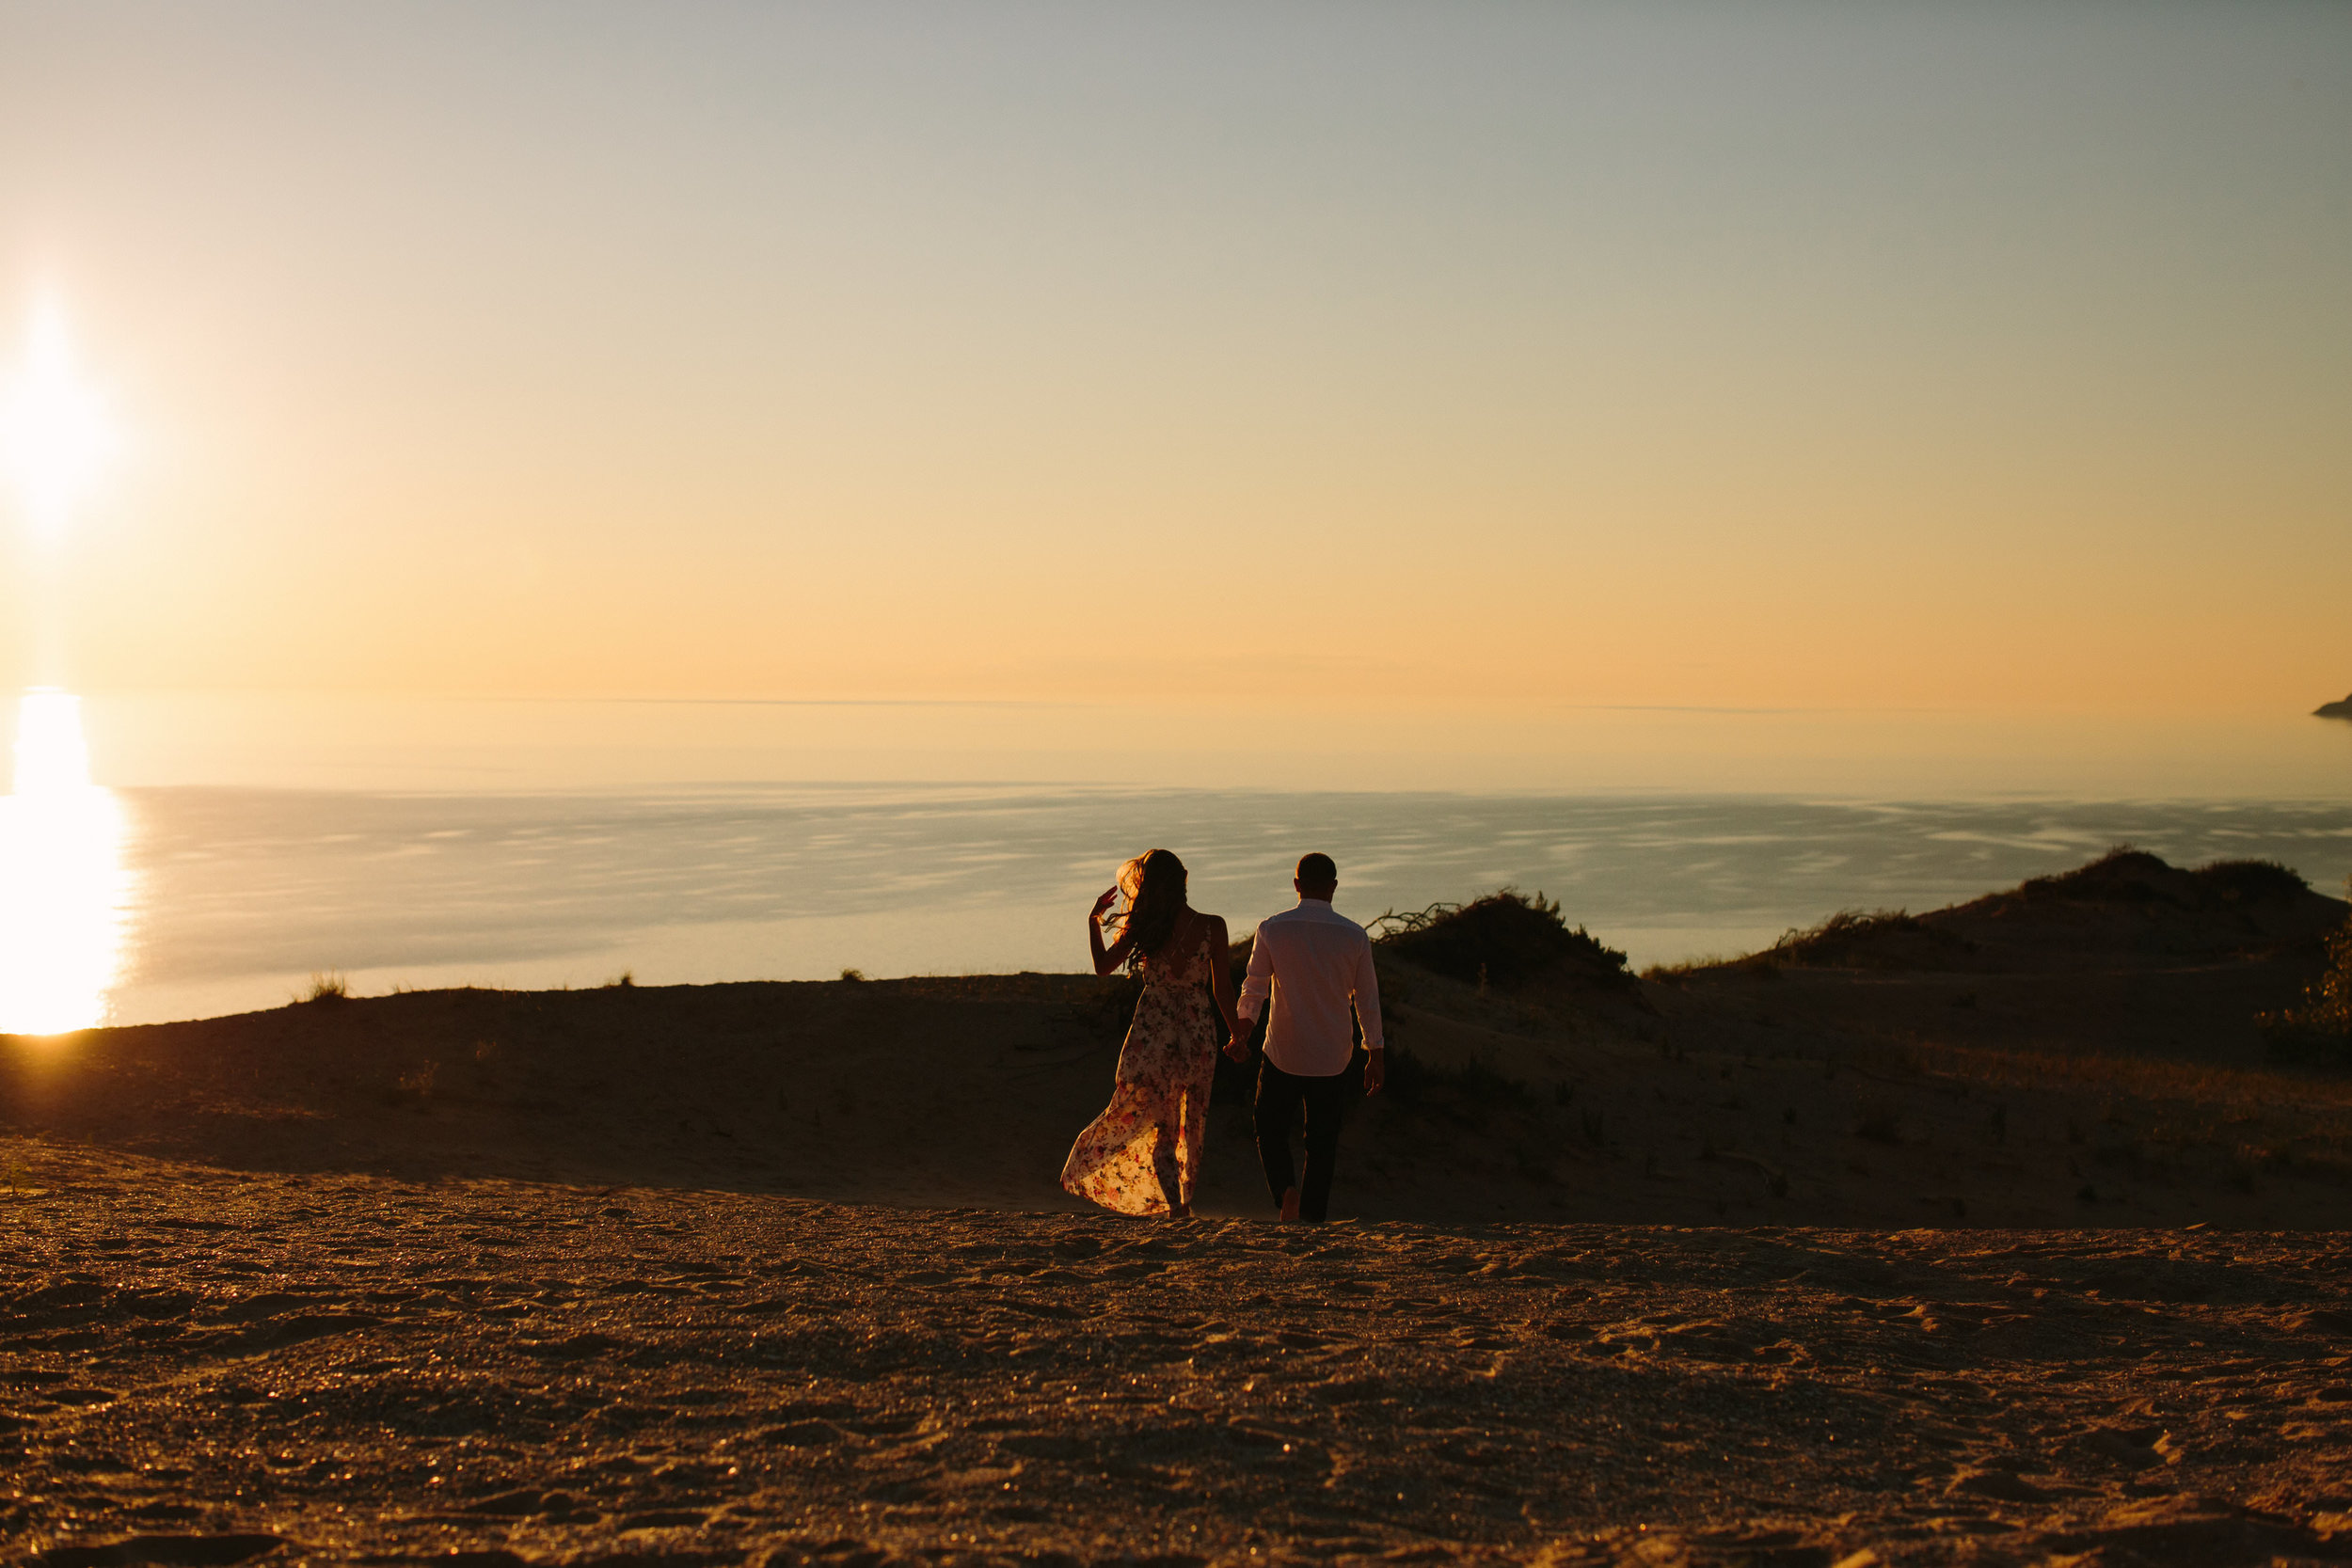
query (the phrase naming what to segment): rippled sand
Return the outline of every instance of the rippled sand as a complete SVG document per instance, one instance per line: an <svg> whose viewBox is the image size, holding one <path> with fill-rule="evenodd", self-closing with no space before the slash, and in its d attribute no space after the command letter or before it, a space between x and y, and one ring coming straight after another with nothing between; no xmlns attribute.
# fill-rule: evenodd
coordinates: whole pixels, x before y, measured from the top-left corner
<svg viewBox="0 0 2352 1568"><path fill-rule="evenodd" d="M6 1147L46 1188L0 1206L12 1233L0 1287L8 1465L0 1530L53 1565L132 1561L1156 1562L1389 1560L1799 1563L1938 1561L2265 1562L2352 1557L2352 1238L2180 1230L2034 1232L1354 1223L1313 1231L1236 1221L1140 1226L1085 1215L847 1207L781 1196L324 1175L250 1175L16 1141Z"/></svg>

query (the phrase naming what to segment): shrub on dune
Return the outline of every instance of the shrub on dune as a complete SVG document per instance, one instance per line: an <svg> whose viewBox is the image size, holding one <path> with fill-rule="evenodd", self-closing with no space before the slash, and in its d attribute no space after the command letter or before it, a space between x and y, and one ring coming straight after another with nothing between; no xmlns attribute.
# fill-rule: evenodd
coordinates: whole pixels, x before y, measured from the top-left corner
<svg viewBox="0 0 2352 1568"><path fill-rule="evenodd" d="M2252 859L2220 860L2187 872L2172 866L2157 856L2126 845L2119 845L2098 859L2073 870L2027 879L2017 891L2028 899L2090 903L2164 901L2193 909L2212 909L2222 906L2291 901L2310 892L2308 883L2293 869L2274 861Z"/></svg>
<svg viewBox="0 0 2352 1568"><path fill-rule="evenodd" d="M2309 884L2296 871L2276 861L2254 859L2219 860L2196 869L2190 874L2206 895L2228 903L2253 903L2293 899L2310 891Z"/></svg>
<svg viewBox="0 0 2352 1568"><path fill-rule="evenodd" d="M1581 927L1567 928L1558 903L1506 888L1464 904L1438 903L1414 912L1388 911L1369 925L1382 954L1429 972L1467 983L1486 983L1507 990L1555 970L1582 980L1630 986L1625 954L1603 944Z"/></svg>
<svg viewBox="0 0 2352 1568"><path fill-rule="evenodd" d="M2312 1060L2352 1068L2352 917L2327 938L2328 965L2317 979L2307 986L2301 1005L2280 1012L2261 1014L2258 1021L2275 1054L2288 1059Z"/></svg>

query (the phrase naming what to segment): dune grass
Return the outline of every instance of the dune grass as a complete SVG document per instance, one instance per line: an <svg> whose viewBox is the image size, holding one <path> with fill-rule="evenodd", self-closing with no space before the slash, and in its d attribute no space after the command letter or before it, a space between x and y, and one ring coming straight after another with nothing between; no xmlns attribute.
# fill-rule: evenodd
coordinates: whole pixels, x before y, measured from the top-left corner
<svg viewBox="0 0 2352 1568"><path fill-rule="evenodd" d="M2147 1101L2193 1102L2227 1110L2252 1108L2333 1111L2352 1116L2352 1081L2270 1067L2247 1067L2169 1058L2095 1053L2054 1053L2031 1050L1922 1042L1906 1047L1903 1053L1919 1072L1966 1081L1973 1085L2126 1094Z"/></svg>
<svg viewBox="0 0 2352 1568"><path fill-rule="evenodd" d="M1808 967L1915 967L1923 951L1961 953L1973 950L1974 944L1951 932L1927 923L1902 910L1868 911L1847 910L1836 911L1813 927L1788 930L1772 946L1744 962Z"/></svg>
<svg viewBox="0 0 2352 1568"><path fill-rule="evenodd" d="M2352 1080L2267 1067L2249 1067L2114 1055L2053 1055L2029 1051L1921 1043L1907 1053L1921 1072L1981 1091L2010 1089L2075 1101L2067 1127L2069 1141L2083 1147L2087 1159L2139 1176L2167 1173L2170 1160L2183 1156L2220 1161L2233 1183L2250 1192L2258 1174L2280 1172L2352 1186Z"/></svg>

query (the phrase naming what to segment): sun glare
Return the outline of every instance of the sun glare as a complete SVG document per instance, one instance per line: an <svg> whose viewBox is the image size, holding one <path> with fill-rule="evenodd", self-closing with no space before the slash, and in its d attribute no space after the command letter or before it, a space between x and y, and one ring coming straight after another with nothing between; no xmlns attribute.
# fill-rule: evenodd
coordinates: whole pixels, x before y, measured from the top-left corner
<svg viewBox="0 0 2352 1568"><path fill-rule="evenodd" d="M42 301L33 312L27 358L0 395L0 461L16 483L33 535L46 542L62 535L74 499L86 491L113 445L101 400L78 379L63 313L54 301Z"/></svg>
<svg viewBox="0 0 2352 1568"><path fill-rule="evenodd" d="M0 1032L42 1035L81 1029L102 1022L120 967L128 881L121 860L125 825L121 805L112 791L91 784L78 697L56 689L34 689L20 701L15 746L14 793L0 800Z"/></svg>
<svg viewBox="0 0 2352 1568"><path fill-rule="evenodd" d="M76 791L89 786L87 744L82 731L79 698L54 689L35 689L21 697L14 752L14 793L20 797L45 797Z"/></svg>

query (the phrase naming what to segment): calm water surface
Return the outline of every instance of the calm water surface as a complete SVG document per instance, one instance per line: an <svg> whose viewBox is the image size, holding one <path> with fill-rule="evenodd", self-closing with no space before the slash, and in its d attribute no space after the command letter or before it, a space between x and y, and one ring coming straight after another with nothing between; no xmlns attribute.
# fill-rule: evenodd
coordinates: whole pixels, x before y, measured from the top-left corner
<svg viewBox="0 0 2352 1568"><path fill-rule="evenodd" d="M366 768L316 757L305 777L361 775L359 784L302 788L183 781L167 768L100 784L51 758L0 804L0 1027L28 1032L215 1014L283 1004L320 972L340 972L360 991L448 985L593 986L628 972L644 984L830 976L850 966L876 974L1082 968L1084 910L1121 860L1152 845L1176 848L1193 869L1194 901L1245 927L1289 903L1288 871L1302 848L1324 848L1343 866L1342 911L1360 919L1508 885L1542 892L1639 964L1749 950L1841 908L1931 908L2078 863L2122 840L2186 864L2237 855L2280 859L2331 892L2352 873L2352 792L2316 788L2336 752L2318 751L2280 776L2302 795L1940 799L1929 789L1867 799L1803 788L1721 790L1629 786L1502 790L1150 786L1135 784L692 782L691 776L790 766L750 751L619 750L635 778L598 765L596 788L553 788L579 759L516 763L487 742L451 753L419 788L420 749L385 747L406 787L366 787ZM1721 761L1685 735L1689 753ZM1028 752L1000 766L1041 767Z"/></svg>
<svg viewBox="0 0 2352 1568"><path fill-rule="evenodd" d="M2185 863L2235 855L2279 858L2331 888L2352 872L2352 808L2273 804L1867 804L1747 798L1600 799L839 785L611 796L445 796L183 788L120 791L129 903L121 970L105 995L110 1018L130 1022L278 1005L328 969L370 992L400 985L592 986L628 971L642 983L831 976L852 965L874 974L1082 968L1084 910L1122 858L1152 844L1175 847L1194 869L1195 902L1246 926L1289 903L1288 872L1302 844L1326 847L1344 868L1341 908L1358 919L1507 885L1541 891L1639 963L1750 949L1842 907L1932 907L2077 863L2123 839Z"/></svg>

